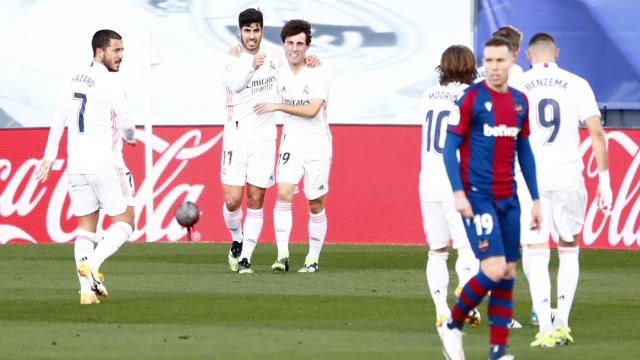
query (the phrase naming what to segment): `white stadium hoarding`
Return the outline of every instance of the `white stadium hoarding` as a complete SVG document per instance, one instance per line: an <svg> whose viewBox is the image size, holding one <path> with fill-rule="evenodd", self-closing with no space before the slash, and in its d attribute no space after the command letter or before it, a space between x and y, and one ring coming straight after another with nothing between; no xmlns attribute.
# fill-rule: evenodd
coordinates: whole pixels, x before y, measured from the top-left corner
<svg viewBox="0 0 640 360"><path fill-rule="evenodd" d="M64 0L10 0L0 2L0 38L6 51L0 52L0 126L47 127L59 89L64 79L75 66L92 61L90 38L97 29L110 28L120 32L124 39L125 56L121 70L138 123L142 124L146 88L150 90L153 125L222 124L224 120L219 75L221 60L229 47L239 42L236 31L238 13L246 8L258 6L264 12L265 24L264 44L280 47L279 30L286 20L301 17L313 24L313 39L310 53L317 55L333 74L329 120L333 123L366 124L419 124L422 119L418 106L422 90L436 82L435 68L444 49L452 44L472 45L472 0L414 2L409 0L383 1L330 0L312 1L275 0L265 1L175 0ZM144 81L144 66L153 62L150 83Z"/></svg>

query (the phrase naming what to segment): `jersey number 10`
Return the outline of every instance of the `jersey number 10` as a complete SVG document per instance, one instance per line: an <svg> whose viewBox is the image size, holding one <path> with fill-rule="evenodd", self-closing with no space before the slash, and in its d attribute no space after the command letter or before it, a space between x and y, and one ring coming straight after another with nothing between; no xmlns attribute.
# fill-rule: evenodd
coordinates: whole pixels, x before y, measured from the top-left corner
<svg viewBox="0 0 640 360"><path fill-rule="evenodd" d="M423 140L426 142L425 152L430 152L433 144L433 150L439 154L443 154L444 150L444 136L441 140L442 124L444 119L449 116L450 112L449 110L445 110L438 113L435 120L435 126L433 126L434 120L434 110L429 110L426 115L427 130L426 135L426 139Z"/></svg>

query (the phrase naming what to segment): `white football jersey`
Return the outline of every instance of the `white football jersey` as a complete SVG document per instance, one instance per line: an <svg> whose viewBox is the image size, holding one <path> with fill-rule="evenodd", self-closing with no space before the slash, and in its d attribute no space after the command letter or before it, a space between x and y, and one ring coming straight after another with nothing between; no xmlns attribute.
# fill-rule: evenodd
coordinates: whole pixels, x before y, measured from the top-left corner
<svg viewBox="0 0 640 360"><path fill-rule="evenodd" d="M522 86L522 80L524 72L522 68L518 64L514 64L510 69L509 74L508 85L518 90L523 91ZM482 81L486 79L487 75L485 67L482 66L477 69L478 75L474 82L477 83Z"/></svg>
<svg viewBox="0 0 640 360"><path fill-rule="evenodd" d="M67 174L92 174L99 173L105 166L114 165L126 172L126 168L122 155L122 135L119 129L116 116L129 112L124 87L120 80L119 74L110 72L101 64L95 63L90 66L84 67L72 75L58 103L45 153L45 160L52 160L56 158L58 150L58 142L64 126L67 125Z"/></svg>
<svg viewBox="0 0 640 360"><path fill-rule="evenodd" d="M263 46L258 53L265 55L265 63L256 70L253 67L254 55L247 53L241 53L240 57L226 55L222 77L226 97L225 108L226 120L224 130L224 140L243 141L259 141L274 140L276 136L276 115L272 113L266 113L262 115L255 115L254 106L259 103L273 103L277 101L277 72L283 60L282 50Z"/></svg>
<svg viewBox="0 0 640 360"><path fill-rule="evenodd" d="M582 172L583 168L583 163L579 148L580 144L579 129L580 124L589 117L600 115L593 91L587 81L580 77L560 68L554 63L537 64L524 74L523 83L524 91L529 101L529 114L531 134L529 138L536 161L538 184L541 191L571 190L583 186Z"/></svg>
<svg viewBox="0 0 640 360"><path fill-rule="evenodd" d="M278 92L282 103L295 106L308 104L311 99L323 99L323 104L314 118L308 118L282 113L284 124L283 131L288 141L301 142L307 147L324 148L331 143L331 135L327 119L327 106L329 93L330 79L329 74L323 66L312 68L304 66L296 76L292 71L287 62L280 68L278 84Z"/></svg>
<svg viewBox="0 0 640 360"><path fill-rule="evenodd" d="M420 175L420 192L422 201L453 201L453 194L444 163L443 155L449 117L450 113L454 111L456 107L455 103L469 85L453 82L445 86L439 85L428 88L423 94L421 107L425 117L422 124L421 170Z"/></svg>

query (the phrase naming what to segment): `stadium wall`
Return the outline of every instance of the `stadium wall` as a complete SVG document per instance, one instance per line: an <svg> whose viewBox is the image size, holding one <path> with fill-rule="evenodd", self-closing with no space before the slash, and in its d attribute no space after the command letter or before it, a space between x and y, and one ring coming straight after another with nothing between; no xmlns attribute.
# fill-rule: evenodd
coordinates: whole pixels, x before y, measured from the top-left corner
<svg viewBox="0 0 640 360"><path fill-rule="evenodd" d="M329 228L326 243L419 245L425 243L418 197L421 131L419 126L362 125L333 125L334 153L327 205ZM155 171L153 236L148 238L145 220L145 195L150 179L144 174L144 132L139 128L137 148L124 147L124 156L134 176L137 192L136 222L138 226L130 241L165 242L185 241L186 231L173 220L175 208L186 199L196 202L203 212L194 241L211 242L227 242L229 237L221 215L223 200L219 176L222 126L201 126L193 127L165 126L154 129L152 146ZM32 179L47 139L48 129L0 129L0 244L15 243L64 243L73 241L76 222L69 210L69 201L64 173L66 167L64 151L62 149L46 184L38 184ZM606 216L598 210L594 199L597 183L596 164L586 131L582 132L582 152L586 166L585 175L588 192L588 202L582 247L590 248L640 250L640 134L640 130L623 130L607 129L614 204L613 211ZM294 200L294 226L291 239L295 243L306 243L308 212L304 196L301 192ZM261 242L273 243L272 210L277 192L273 188L267 192L265 203L265 219ZM65 148L65 135L60 149Z"/></svg>

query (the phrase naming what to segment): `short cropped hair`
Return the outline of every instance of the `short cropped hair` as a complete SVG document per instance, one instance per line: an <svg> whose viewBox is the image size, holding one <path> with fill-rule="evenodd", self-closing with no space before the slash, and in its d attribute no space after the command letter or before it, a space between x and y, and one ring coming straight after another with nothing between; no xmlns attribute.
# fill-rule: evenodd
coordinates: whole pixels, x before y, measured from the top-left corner
<svg viewBox="0 0 640 360"><path fill-rule="evenodd" d="M242 28L244 26L248 26L254 23L258 23L261 30L263 27L263 16L262 12L258 9L252 8L248 8L240 13L238 19L239 28Z"/></svg>
<svg viewBox="0 0 640 360"><path fill-rule="evenodd" d="M92 42L93 55L96 56L96 52L98 48L105 50L109 45L111 39L121 40L122 39L121 35L112 30L104 29L98 31L93 35Z"/></svg>
<svg viewBox="0 0 640 360"><path fill-rule="evenodd" d="M299 19L295 19L287 22L282 28L280 36L283 43L287 37L294 36L303 33L306 35L306 45L310 45L312 37L311 32L311 27L310 23L304 20Z"/></svg>
<svg viewBox="0 0 640 360"><path fill-rule="evenodd" d="M523 34L519 30L512 26L508 25L500 28L493 33L492 36L499 36L504 38L508 40L512 43L514 51L520 48L521 43L523 38Z"/></svg>
<svg viewBox="0 0 640 360"><path fill-rule="evenodd" d="M528 46L530 47L538 43L544 43L542 42L550 43L555 45L555 41L553 37L549 34L547 33L542 32L535 34L530 40Z"/></svg>
<svg viewBox="0 0 640 360"><path fill-rule="evenodd" d="M436 71L440 73L439 80L440 85L446 85L452 82L458 82L468 84L472 84L477 76L477 72L475 58L473 52L467 47L463 45L453 45L446 49L443 53L441 57L440 65L436 67Z"/></svg>
<svg viewBox="0 0 640 360"><path fill-rule="evenodd" d="M514 53L515 49L512 42L505 38L498 36L494 36L487 40L484 45L484 48L489 47L496 47L505 46L508 48L509 52Z"/></svg>

